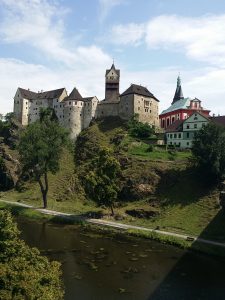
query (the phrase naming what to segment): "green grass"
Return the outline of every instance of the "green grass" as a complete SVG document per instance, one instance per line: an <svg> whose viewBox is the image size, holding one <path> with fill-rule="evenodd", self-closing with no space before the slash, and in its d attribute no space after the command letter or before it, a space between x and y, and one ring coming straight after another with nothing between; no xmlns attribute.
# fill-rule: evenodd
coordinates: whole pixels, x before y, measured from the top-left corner
<svg viewBox="0 0 225 300"><path fill-rule="evenodd" d="M144 142L140 141L141 142L135 141L131 141L128 149L128 153L135 156L140 157L151 160L167 160L165 161L171 160L173 161L186 160L191 157L191 152L187 151L176 151L174 155L169 151L167 151L163 149L157 148L157 146L155 146L153 151L149 151L149 149L150 145Z"/></svg>

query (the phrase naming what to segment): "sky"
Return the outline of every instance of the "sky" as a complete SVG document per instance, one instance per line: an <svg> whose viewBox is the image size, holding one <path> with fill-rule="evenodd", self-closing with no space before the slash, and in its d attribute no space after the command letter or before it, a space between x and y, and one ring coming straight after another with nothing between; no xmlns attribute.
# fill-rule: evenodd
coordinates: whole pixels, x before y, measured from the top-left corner
<svg viewBox="0 0 225 300"><path fill-rule="evenodd" d="M35 91L48 90L65 87L69 93L75 86L83 96L97 96L100 101L104 98L105 70L111 66L114 59L116 68L121 69L120 86L121 93L133 83L140 84L147 87L160 101L160 112L171 104L175 92L177 76L180 72L184 96L202 100L203 107L211 110L211 113L225 115L225 0L91 0L0 0L0 113L4 114L13 110L13 99L18 86Z"/></svg>

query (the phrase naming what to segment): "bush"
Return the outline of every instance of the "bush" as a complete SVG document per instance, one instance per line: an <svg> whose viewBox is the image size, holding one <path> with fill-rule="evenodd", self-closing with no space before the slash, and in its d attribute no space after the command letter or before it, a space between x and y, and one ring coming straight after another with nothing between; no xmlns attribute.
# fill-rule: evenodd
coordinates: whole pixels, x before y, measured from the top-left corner
<svg viewBox="0 0 225 300"><path fill-rule="evenodd" d="M19 239L19 231L16 225L13 221L11 214L7 211L3 210L0 213L0 299L8 300L15 299L27 299L48 300L63 299L63 294L62 283L60 279L61 274L59 262L49 262L46 257L41 256L38 249L28 247L23 241Z"/></svg>
<svg viewBox="0 0 225 300"><path fill-rule="evenodd" d="M154 146L153 145L149 145L147 149L146 148L146 152L153 152L154 150Z"/></svg>
<svg viewBox="0 0 225 300"><path fill-rule="evenodd" d="M142 123L137 120L137 116L134 116L128 123L128 131L131 136L138 138L150 138L155 132L155 128L151 126L147 123Z"/></svg>
<svg viewBox="0 0 225 300"><path fill-rule="evenodd" d="M201 129L195 136L193 143L192 152L200 171L208 180L213 180L218 181L225 178L225 132L224 128L216 125L212 123L210 123Z"/></svg>

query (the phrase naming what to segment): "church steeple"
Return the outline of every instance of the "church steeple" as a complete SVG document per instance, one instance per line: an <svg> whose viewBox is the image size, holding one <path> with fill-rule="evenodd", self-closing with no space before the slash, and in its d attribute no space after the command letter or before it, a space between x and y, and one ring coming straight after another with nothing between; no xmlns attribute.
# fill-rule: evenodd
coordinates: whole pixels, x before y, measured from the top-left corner
<svg viewBox="0 0 225 300"><path fill-rule="evenodd" d="M184 99L184 98L181 85L181 81L180 76L178 76L177 81L177 85L175 93L172 104L173 104L178 101L182 99Z"/></svg>

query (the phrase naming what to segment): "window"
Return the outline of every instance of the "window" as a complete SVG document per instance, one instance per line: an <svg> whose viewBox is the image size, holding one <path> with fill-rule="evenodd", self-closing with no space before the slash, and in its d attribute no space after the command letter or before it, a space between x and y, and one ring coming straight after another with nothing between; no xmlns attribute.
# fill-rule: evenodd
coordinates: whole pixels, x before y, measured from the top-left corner
<svg viewBox="0 0 225 300"><path fill-rule="evenodd" d="M189 142L187 142L187 147L189 144Z"/></svg>
<svg viewBox="0 0 225 300"><path fill-rule="evenodd" d="M190 125L188 123L186 127L188 130L190 127Z"/></svg>
<svg viewBox="0 0 225 300"><path fill-rule="evenodd" d="M179 133L178 138L181 138L181 133Z"/></svg>
<svg viewBox="0 0 225 300"><path fill-rule="evenodd" d="M138 107L138 111L140 111L140 107Z"/></svg>
<svg viewBox="0 0 225 300"><path fill-rule="evenodd" d="M167 135L168 139L170 135L168 133Z"/></svg>
<svg viewBox="0 0 225 300"><path fill-rule="evenodd" d="M70 110L72 109L71 107Z"/></svg>
<svg viewBox="0 0 225 300"><path fill-rule="evenodd" d="M194 124L194 128L196 129L197 128L197 124Z"/></svg>
<svg viewBox="0 0 225 300"><path fill-rule="evenodd" d="M69 101L69 105L71 105L71 101ZM61 105L60 106L61 108Z"/></svg>
<svg viewBox="0 0 225 300"><path fill-rule="evenodd" d="M187 133L187 138L189 138L189 133Z"/></svg>
<svg viewBox="0 0 225 300"><path fill-rule="evenodd" d="M170 134L170 138L172 138L172 134Z"/></svg>
<svg viewBox="0 0 225 300"><path fill-rule="evenodd" d="M147 107L149 107L149 101L144 100L146 101L144 101L144 106Z"/></svg>
<svg viewBox="0 0 225 300"><path fill-rule="evenodd" d="M177 134L174 134L174 138L177 138Z"/></svg>

